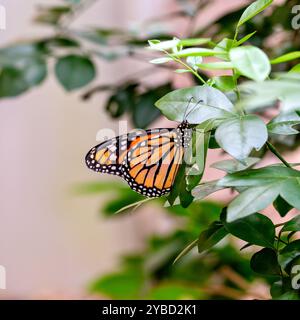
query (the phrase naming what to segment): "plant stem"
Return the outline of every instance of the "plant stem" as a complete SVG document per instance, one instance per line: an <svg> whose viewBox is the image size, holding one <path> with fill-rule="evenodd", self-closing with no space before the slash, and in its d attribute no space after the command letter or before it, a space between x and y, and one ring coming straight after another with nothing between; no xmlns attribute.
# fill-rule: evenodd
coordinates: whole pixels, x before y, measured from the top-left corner
<svg viewBox="0 0 300 320"><path fill-rule="evenodd" d="M203 84L207 84L205 80L200 76L198 72L188 65L181 60L176 58L175 57L175 61L179 63L185 67L186 69L190 70L190 72L194 74Z"/></svg>
<svg viewBox="0 0 300 320"><path fill-rule="evenodd" d="M286 245L288 244L288 243L284 241L279 237L281 236L275 236L275 239L277 239L278 243L280 242ZM277 248L277 252L279 248L279 247L278 245Z"/></svg>
<svg viewBox="0 0 300 320"><path fill-rule="evenodd" d="M290 164L284 159L280 153L271 143L267 141L267 143L266 141L267 146L272 153L287 167L290 168L292 168Z"/></svg>
<svg viewBox="0 0 300 320"><path fill-rule="evenodd" d="M179 58L171 54L167 51L166 50L162 50L164 53L174 61L182 65L188 70L196 76L203 84L207 84L205 80L198 74L199 73L187 64L185 63Z"/></svg>

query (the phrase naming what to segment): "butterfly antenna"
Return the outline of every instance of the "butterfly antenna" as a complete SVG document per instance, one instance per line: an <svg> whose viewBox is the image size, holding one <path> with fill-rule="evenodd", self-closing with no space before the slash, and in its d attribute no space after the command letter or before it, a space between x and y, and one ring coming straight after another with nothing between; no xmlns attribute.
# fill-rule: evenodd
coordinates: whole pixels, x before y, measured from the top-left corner
<svg viewBox="0 0 300 320"><path fill-rule="evenodd" d="M195 107L192 107L190 111L186 114L186 118L184 119L188 119L187 118L191 113L191 111L192 113L199 104L205 102L201 99L193 106Z"/></svg>
<svg viewBox="0 0 300 320"><path fill-rule="evenodd" d="M188 104L185 110L183 120L185 121L187 116L187 112L190 104L194 98L195 97L191 97L189 100Z"/></svg>

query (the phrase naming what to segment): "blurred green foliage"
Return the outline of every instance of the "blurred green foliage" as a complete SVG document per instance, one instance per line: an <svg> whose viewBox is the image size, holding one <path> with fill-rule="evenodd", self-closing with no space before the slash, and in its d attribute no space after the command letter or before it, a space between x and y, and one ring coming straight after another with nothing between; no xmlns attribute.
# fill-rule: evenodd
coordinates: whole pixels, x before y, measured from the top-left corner
<svg viewBox="0 0 300 320"><path fill-rule="evenodd" d="M240 286L229 277L222 270L229 269L232 275L238 274L251 288L251 283L256 277L249 267L249 253L241 254L232 241L228 238L208 252L206 251L200 256L194 251L183 257L173 264L174 260L187 245L199 236L200 230L205 230L207 226L218 218L222 209L221 205L211 202L192 203L186 210L180 206L168 207L164 209L169 217L180 221L178 228L163 235L154 235L147 239L144 249L139 252L123 256L119 270L93 280L89 287L89 292L115 299L208 299L215 298L236 299L248 293L246 288ZM125 198L130 202L138 200L139 195L132 191L122 184L91 183L80 186L77 190L80 194L105 194L106 201L101 205L101 212L113 219L117 219L127 212L115 216L115 210L123 206ZM161 207L164 200L156 199L150 202L153 214L157 214L155 207Z"/></svg>

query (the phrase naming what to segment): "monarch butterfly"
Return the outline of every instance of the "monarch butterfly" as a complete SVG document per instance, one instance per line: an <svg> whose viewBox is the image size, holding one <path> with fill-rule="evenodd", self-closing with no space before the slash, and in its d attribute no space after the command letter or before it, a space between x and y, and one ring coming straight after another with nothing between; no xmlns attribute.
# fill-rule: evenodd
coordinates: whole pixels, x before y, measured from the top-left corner
<svg viewBox="0 0 300 320"><path fill-rule="evenodd" d="M190 145L192 134L185 114L184 119L176 128L170 128L142 130L135 130L127 134L116 137L101 143L91 149L86 156L85 160L88 168L97 172L106 173L120 176L128 183L131 189L147 197L159 197L170 192L180 165L182 162L185 149Z"/></svg>

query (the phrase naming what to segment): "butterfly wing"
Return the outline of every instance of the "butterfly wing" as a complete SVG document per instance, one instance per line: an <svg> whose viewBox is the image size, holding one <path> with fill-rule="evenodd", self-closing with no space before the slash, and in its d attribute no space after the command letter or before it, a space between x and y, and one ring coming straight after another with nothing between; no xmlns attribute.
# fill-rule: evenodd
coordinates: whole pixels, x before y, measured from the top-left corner
<svg viewBox="0 0 300 320"><path fill-rule="evenodd" d="M145 131L134 131L128 134L114 138L98 145L90 150L86 157L86 163L89 168L95 171L118 175L125 179L131 188L135 191L149 197L159 197L169 192L174 182L179 166L182 161L184 151L178 130L170 129L152 129Z"/></svg>

